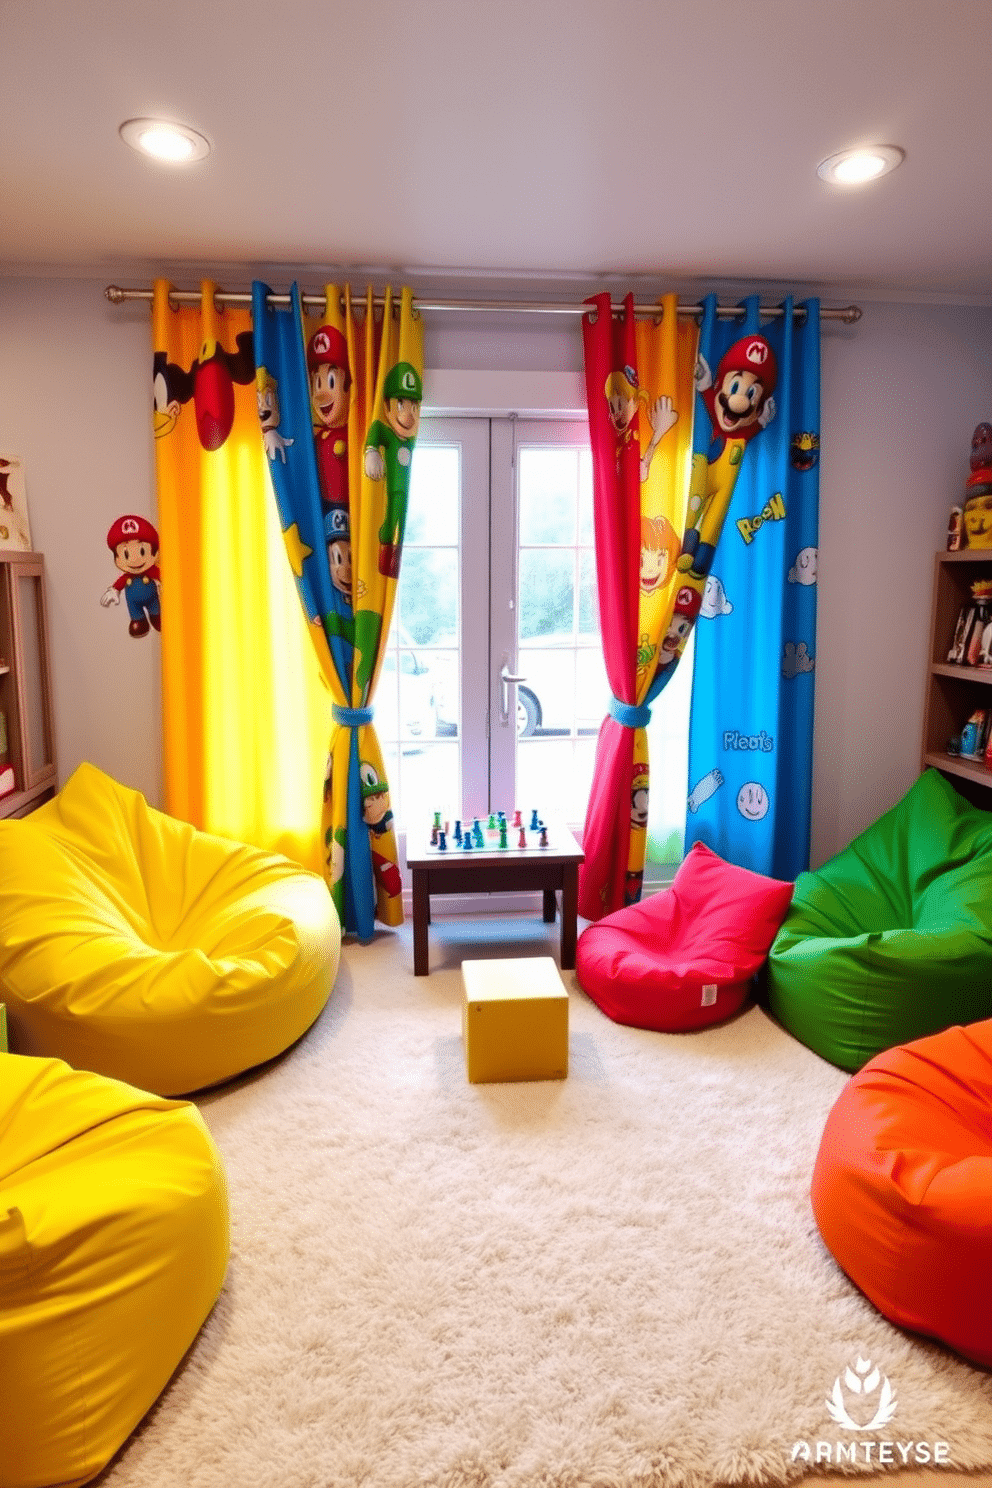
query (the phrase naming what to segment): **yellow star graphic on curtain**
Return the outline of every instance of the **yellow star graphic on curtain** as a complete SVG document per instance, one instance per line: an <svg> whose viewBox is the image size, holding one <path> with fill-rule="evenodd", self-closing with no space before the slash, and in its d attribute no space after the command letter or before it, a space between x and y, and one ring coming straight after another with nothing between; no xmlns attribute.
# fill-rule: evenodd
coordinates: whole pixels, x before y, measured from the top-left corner
<svg viewBox="0 0 992 1488"><path fill-rule="evenodd" d="M286 548L293 571L298 579L302 576L304 560L312 554L313 550L302 541L297 523L293 523L290 527L283 532Z"/></svg>

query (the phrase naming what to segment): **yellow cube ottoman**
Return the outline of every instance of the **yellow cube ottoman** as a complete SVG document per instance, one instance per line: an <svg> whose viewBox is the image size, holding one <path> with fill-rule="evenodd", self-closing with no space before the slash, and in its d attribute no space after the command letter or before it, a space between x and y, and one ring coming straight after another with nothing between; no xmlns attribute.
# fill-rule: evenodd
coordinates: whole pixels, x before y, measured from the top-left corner
<svg viewBox="0 0 992 1488"><path fill-rule="evenodd" d="M463 961L463 1032L468 1080L473 1083L563 1079L568 1072L568 996L554 959L547 957L473 960Z"/></svg>
<svg viewBox="0 0 992 1488"><path fill-rule="evenodd" d="M101 1471L161 1393L210 1311L223 1283L229 1252L228 1197L220 1156L198 1110L192 1104L160 1098L55 1060L0 1054L0 1488L75 1488Z"/></svg>

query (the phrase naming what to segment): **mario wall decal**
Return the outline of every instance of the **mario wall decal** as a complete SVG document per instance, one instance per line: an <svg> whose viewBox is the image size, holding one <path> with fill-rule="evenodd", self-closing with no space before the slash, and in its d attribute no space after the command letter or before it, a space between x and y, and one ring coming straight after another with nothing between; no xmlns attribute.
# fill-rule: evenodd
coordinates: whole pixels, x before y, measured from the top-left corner
<svg viewBox="0 0 992 1488"><path fill-rule="evenodd" d="M128 608L130 637L139 637L147 634L150 628L161 631L160 590L160 574L158 566L159 538L155 527L143 517L127 513L116 520L107 534L107 544L122 575L104 591L100 600L101 606L119 605L122 592Z"/></svg>

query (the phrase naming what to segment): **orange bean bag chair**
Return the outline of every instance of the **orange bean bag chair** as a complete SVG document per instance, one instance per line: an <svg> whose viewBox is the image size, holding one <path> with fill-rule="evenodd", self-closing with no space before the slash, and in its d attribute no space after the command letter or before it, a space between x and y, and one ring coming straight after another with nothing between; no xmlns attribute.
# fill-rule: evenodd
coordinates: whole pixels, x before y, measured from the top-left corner
<svg viewBox="0 0 992 1488"><path fill-rule="evenodd" d="M812 1208L824 1241L844 1271L884 1315L899 1326L935 1338L984 1367L992 1363L992 1019L965 1027L957 1026L879 1054L852 1077L832 1109L823 1134L812 1180Z"/></svg>

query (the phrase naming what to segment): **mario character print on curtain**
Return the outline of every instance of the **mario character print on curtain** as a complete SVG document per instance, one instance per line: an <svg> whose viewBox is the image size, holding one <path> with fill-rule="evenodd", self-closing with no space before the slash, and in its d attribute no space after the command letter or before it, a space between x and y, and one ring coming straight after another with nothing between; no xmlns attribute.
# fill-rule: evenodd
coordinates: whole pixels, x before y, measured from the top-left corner
<svg viewBox="0 0 992 1488"><path fill-rule="evenodd" d="M107 535L107 544L120 575L102 594L100 602L104 607L119 605L122 594L125 600L129 619L129 636L136 637L147 635L151 629L161 631L159 551L159 538L156 529L145 517L127 513L115 520Z"/></svg>
<svg viewBox="0 0 992 1488"><path fill-rule="evenodd" d="M400 874L387 775L373 723L373 699L399 577L412 456L422 403L423 325L405 288L397 302L387 289L380 316L370 289L359 311L347 287L326 286L324 312L315 320L305 320L298 288L294 284L289 311L271 306L267 286L256 283L253 293L259 417L286 548L315 653L333 704L321 822L325 872L344 929L369 940L376 920L395 927L403 921Z"/></svg>
<svg viewBox="0 0 992 1488"><path fill-rule="evenodd" d="M154 416L160 555L165 804L168 812L202 829L281 853L318 872L323 859L314 799L323 776L330 706L301 616L270 491L265 453L260 442L252 329L248 311L217 308L213 283L201 285L201 304L172 307L168 282L155 284L152 315ZM126 516L107 535L122 577L103 597L106 604L122 592L128 606L133 636L156 624L154 551L159 537ZM139 584L127 585L127 573L139 573Z"/></svg>
<svg viewBox="0 0 992 1488"><path fill-rule="evenodd" d="M782 879L793 879L809 865L818 523L819 385L819 303L812 299L796 314L791 298L784 303L781 315L762 324L757 299L746 301L744 322L719 323L713 298L706 301L700 333L697 420L688 528L680 563L689 578L706 580L705 599L696 638L690 728L686 847L699 840L738 865ZM715 522L723 521L723 536L717 549L713 532Z"/></svg>
<svg viewBox="0 0 992 1488"><path fill-rule="evenodd" d="M592 455L597 587L606 671L613 696L598 738L596 761L583 835L585 861L580 871L579 913L593 921L640 897L646 851L650 773L646 727L651 715L646 701L660 690L655 681L677 659L670 637L683 627L675 605L684 586L677 573L685 511L686 473L691 445L693 382L697 336L695 323L678 318L676 296L666 295L653 319L635 321L632 295L627 296L622 315L614 319L608 294L593 298L594 313L583 317L586 382Z"/></svg>

